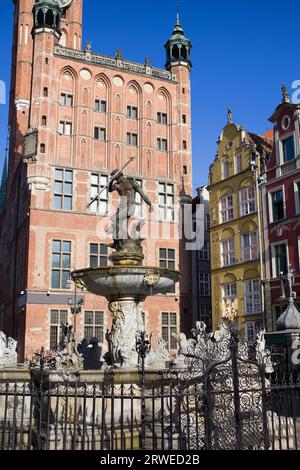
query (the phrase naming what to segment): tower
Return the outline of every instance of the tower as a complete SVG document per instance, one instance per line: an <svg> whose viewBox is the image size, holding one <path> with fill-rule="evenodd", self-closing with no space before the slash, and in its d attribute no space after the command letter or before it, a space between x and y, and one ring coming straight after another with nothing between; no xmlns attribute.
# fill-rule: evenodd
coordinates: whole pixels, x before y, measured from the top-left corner
<svg viewBox="0 0 300 470"><path fill-rule="evenodd" d="M191 53L192 45L189 39L185 35L179 19L178 12L176 22L171 36L164 46L166 50L166 68L171 74L175 76L177 83L176 92L177 136L176 167L181 176L180 198L179 202L183 209L184 205L192 203L191 195L193 191L192 186L192 151L191 128L191 90L190 73L192 65L191 60ZM189 313L192 309L191 301L192 295L192 288L191 284L188 280L190 275L190 268L192 261L191 256L191 252L186 252L185 246L186 242L183 238L180 242L179 254L180 260L179 264L182 275L180 303L181 323L182 328L187 331L189 329L188 322Z"/></svg>

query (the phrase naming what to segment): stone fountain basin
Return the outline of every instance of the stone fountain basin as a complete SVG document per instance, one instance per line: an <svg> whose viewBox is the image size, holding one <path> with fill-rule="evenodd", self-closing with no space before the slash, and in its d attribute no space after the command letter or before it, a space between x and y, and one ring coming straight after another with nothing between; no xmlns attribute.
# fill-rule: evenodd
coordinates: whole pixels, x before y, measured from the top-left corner
<svg viewBox="0 0 300 470"><path fill-rule="evenodd" d="M181 275L179 272L160 268L138 266L114 267L92 268L76 271L72 273L72 278L83 286L90 292L99 296L102 296L110 300L129 297L144 299L149 296L154 296L160 294L166 294L172 291L176 283L180 281Z"/></svg>

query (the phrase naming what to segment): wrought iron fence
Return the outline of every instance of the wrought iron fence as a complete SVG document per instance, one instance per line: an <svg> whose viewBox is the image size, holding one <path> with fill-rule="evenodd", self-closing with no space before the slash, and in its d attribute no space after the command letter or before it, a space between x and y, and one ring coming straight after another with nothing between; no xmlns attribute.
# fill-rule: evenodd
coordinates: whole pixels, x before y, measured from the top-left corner
<svg viewBox="0 0 300 470"><path fill-rule="evenodd" d="M226 449L295 450L300 448L300 382L298 373L282 373L277 353L267 357L269 369L266 368L266 356L259 357L244 341L240 341L232 330L220 340L201 335L186 356L185 368L181 367L164 371L147 371L142 367L139 373L127 374L111 371L73 375L60 374L55 371L46 373L44 369L32 375L31 380L10 382L3 380L0 384L0 449L9 450L179 450ZM203 356L203 347L207 351Z"/></svg>

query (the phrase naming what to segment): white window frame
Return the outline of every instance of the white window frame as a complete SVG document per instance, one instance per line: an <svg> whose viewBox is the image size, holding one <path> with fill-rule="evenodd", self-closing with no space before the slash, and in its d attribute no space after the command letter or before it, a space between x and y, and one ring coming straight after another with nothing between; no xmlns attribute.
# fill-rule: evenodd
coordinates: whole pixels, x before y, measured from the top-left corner
<svg viewBox="0 0 300 470"><path fill-rule="evenodd" d="M229 283L223 284L222 285L222 299L224 303L227 299L228 299L232 301L232 302L236 299L238 298L237 281ZM230 287L230 291L233 286L235 286L236 290L236 294L234 296L231 291L230 295L225 295L225 289L226 287Z"/></svg>
<svg viewBox="0 0 300 470"><path fill-rule="evenodd" d="M94 129L94 140L98 141L99 142L105 142L106 140L106 128L99 126L95 126ZM98 129L98 137L96 137L96 129Z"/></svg>
<svg viewBox="0 0 300 470"><path fill-rule="evenodd" d="M244 281L244 301L245 315L251 315L260 314L262 310L261 287L261 280L260 278L256 278L254 279L248 279ZM259 298L259 303L255 301L255 296L258 292ZM254 288L255 283L258 283L258 289L254 290L253 286ZM255 305L259 306L259 309L254 309ZM251 287L251 291L249 291L249 283ZM249 305L251 305L251 309L248 309Z"/></svg>
<svg viewBox="0 0 300 470"><path fill-rule="evenodd" d="M280 220L282 220L286 219L286 204L285 187L286 186L282 185L275 188L274 188L268 192L269 212L269 222L272 223L276 223L281 221L274 221L273 205L272 196L275 193L282 190L283 194L283 200L284 218Z"/></svg>
<svg viewBox="0 0 300 470"><path fill-rule="evenodd" d="M225 267L230 266L236 264L236 259L235 255L236 251L235 241L235 237L232 237L221 240L221 261L222 267ZM230 246L231 244L232 242L232 246Z"/></svg>
<svg viewBox="0 0 300 470"><path fill-rule="evenodd" d="M252 214L256 213L257 209L257 204L256 200L255 187L256 186L252 185L250 187L244 188L239 191L240 211L240 215L241 217ZM251 210L251 204L252 206L254 202L254 208L255 209ZM243 194L245 193L246 197L243 201ZM253 190L253 198L251 194L250 196L250 191L252 192Z"/></svg>
<svg viewBox="0 0 300 470"><path fill-rule="evenodd" d="M253 343L254 342L256 341L257 333L256 325L256 321L246 321L245 324L245 339L249 342L251 342L252 340L249 336L248 333L248 327L251 327L253 330Z"/></svg>
<svg viewBox="0 0 300 470"><path fill-rule="evenodd" d="M103 189L108 182L109 178L108 174L103 174L92 172L90 175L90 195L91 201ZM93 202L90 207L90 211L94 214L96 214L104 216L108 214L109 196L108 187L100 196L97 200ZM98 179L97 184L93 182L94 177ZM103 178L103 182L101 181Z"/></svg>
<svg viewBox="0 0 300 470"><path fill-rule="evenodd" d="M175 222L175 185L171 183L165 182L158 182L159 206L159 220L166 222ZM162 198L164 200L162 203Z"/></svg>
<svg viewBox="0 0 300 470"><path fill-rule="evenodd" d="M72 136L72 131L73 125L72 127L72 122L68 121L59 121L59 126L58 131L60 135L71 136Z"/></svg>
<svg viewBox="0 0 300 470"><path fill-rule="evenodd" d="M234 219L234 195L232 194L228 194L228 195L221 197L219 201L220 213L220 224L222 224L230 221ZM226 202L226 206L224 210L222 207L222 201L225 200ZM228 199L231 198L232 198L232 205L229 205L228 203ZM232 218L229 218L229 212L232 211ZM223 214L226 214L226 218L224 221L223 218Z"/></svg>
<svg viewBox="0 0 300 470"><path fill-rule="evenodd" d="M199 250L199 260L204 261L209 261L210 259L210 243L207 239L206 241L205 239L204 244L201 250Z"/></svg>
<svg viewBox="0 0 300 470"><path fill-rule="evenodd" d="M272 244L271 247L272 266L272 278L274 279L278 278L276 271L276 254L275 247L281 245L285 244L286 245L287 255L287 266L289 266L289 253L288 240L283 240Z"/></svg>
<svg viewBox="0 0 300 470"><path fill-rule="evenodd" d="M287 134L282 138L279 140L280 144L280 159L281 165L283 165L292 161L296 159L297 157L297 153L296 149L297 149L295 136L295 132L290 132L292 133ZM283 145L284 141L285 141L291 138L292 137L293 137L294 145L294 154L295 156L293 160L287 161L284 160L284 149Z"/></svg>
<svg viewBox="0 0 300 470"><path fill-rule="evenodd" d="M107 111L107 101L103 99L96 98L95 101L95 109L94 109L96 113L100 113L105 114ZM104 104L105 102L105 107L104 105L105 111L102 108ZM98 110L97 108L98 106Z"/></svg>
<svg viewBox="0 0 300 470"><path fill-rule="evenodd" d="M300 215L300 199L299 201L300 194L298 188L298 183L300 186L300 179L294 181L294 191L295 201L296 215Z"/></svg>
<svg viewBox="0 0 300 470"><path fill-rule="evenodd" d="M241 234L241 242L242 250L243 258L242 256L243 262L248 262L253 261L258 259L258 230L250 232L243 234ZM248 236L250 241L249 246L245 247L245 237ZM254 238L256 238L256 243L255 246L252 242ZM244 255L249 252L249 259ZM255 233L256 237L254 237Z"/></svg>

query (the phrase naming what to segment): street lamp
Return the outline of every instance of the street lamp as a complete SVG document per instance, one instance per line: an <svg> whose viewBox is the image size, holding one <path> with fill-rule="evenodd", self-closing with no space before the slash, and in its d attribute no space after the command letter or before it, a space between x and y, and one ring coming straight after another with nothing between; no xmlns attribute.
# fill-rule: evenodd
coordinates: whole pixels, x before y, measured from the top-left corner
<svg viewBox="0 0 300 470"><path fill-rule="evenodd" d="M257 206L258 224L259 249L260 253L259 257L260 259L261 286L261 300L263 319L263 327L266 328L265 309L264 286L263 284L264 278L263 253L262 233L261 216L262 214L260 192L261 186L265 181L265 175L259 174L260 169L259 160L261 159L265 160L267 158L264 151L262 156L256 149L255 145L252 147L253 151L251 155L251 159L250 163L251 169L255 175L256 193Z"/></svg>

